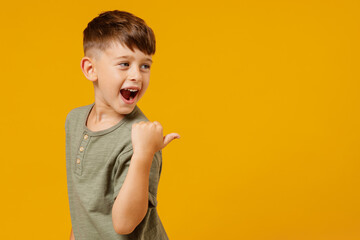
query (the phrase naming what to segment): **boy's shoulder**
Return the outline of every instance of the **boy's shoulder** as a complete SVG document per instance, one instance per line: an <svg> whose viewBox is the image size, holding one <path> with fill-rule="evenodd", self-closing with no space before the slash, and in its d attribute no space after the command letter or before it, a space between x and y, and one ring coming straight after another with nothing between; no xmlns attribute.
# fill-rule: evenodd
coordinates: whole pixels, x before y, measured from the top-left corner
<svg viewBox="0 0 360 240"><path fill-rule="evenodd" d="M83 106L81 106L71 109L66 116L65 123L65 127L67 130L69 125L73 125L79 123L80 120L81 122L82 116L84 116L92 105L94 103Z"/></svg>
<svg viewBox="0 0 360 240"><path fill-rule="evenodd" d="M66 117L67 120L71 118L77 117L82 114L85 114L93 104L94 103L86 105L85 106L81 106L74 108L68 112L68 113Z"/></svg>

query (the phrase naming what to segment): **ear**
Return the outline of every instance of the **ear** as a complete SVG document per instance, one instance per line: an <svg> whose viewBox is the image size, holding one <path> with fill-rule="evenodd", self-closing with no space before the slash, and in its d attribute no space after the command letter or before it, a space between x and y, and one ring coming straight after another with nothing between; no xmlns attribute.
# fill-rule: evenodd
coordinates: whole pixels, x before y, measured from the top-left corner
<svg viewBox="0 0 360 240"><path fill-rule="evenodd" d="M97 76L95 66L94 68L93 60L90 58L85 56L81 59L80 66L82 70L82 71L87 79L94 82L95 81L97 80Z"/></svg>

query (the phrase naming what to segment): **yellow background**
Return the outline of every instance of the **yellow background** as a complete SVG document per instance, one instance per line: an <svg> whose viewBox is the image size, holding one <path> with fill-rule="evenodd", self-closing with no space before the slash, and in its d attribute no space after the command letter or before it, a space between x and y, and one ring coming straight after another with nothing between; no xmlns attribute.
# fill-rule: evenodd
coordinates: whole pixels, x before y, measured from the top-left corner
<svg viewBox="0 0 360 240"><path fill-rule="evenodd" d="M82 32L89 21L103 11L116 9L129 11L144 19L156 33L157 47L148 90L138 104L151 121L158 121L164 126L164 134L177 131L182 138L171 143L163 150L163 168L158 191L159 215L171 240L225 239L308 240L336 239L341 240L360 239L359 172L360 168L359 107L360 102L359 65L360 22L359 1L228 1L185 1L11 1L3 3L0 11L1 47L1 173L0 178L1 200L1 224L0 239L68 239L71 226L67 194L65 159L65 117L71 109L92 103L94 99L92 83L85 78L80 69L82 55Z"/></svg>

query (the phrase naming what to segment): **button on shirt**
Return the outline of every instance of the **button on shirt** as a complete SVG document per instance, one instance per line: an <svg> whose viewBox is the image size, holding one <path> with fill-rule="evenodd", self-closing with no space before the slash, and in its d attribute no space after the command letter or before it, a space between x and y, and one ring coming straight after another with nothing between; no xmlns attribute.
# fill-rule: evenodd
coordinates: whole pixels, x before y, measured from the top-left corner
<svg viewBox="0 0 360 240"><path fill-rule="evenodd" d="M157 191L162 165L162 154L161 150L155 153L150 170L149 181L149 207L147 213L143 219L133 232L127 235L121 235L116 233L113 227L112 218L112 207L117 196L126 177L133 152L131 138L131 132L132 124L136 122L148 120L137 105L132 112L127 115L115 125L107 129L98 131L92 131L86 127L86 122L89 114L94 104L92 104L75 108L68 113L65 124L66 138L66 162L67 182L70 212L72 226L74 234L76 240L123 240L127 239L156 240L169 240L157 211Z"/></svg>

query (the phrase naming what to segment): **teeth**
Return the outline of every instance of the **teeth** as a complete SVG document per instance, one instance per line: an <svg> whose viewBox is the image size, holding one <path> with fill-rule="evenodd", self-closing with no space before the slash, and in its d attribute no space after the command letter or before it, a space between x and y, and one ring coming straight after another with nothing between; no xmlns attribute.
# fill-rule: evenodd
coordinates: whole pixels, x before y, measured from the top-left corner
<svg viewBox="0 0 360 240"><path fill-rule="evenodd" d="M125 89L131 92L135 92L139 90L131 89Z"/></svg>

